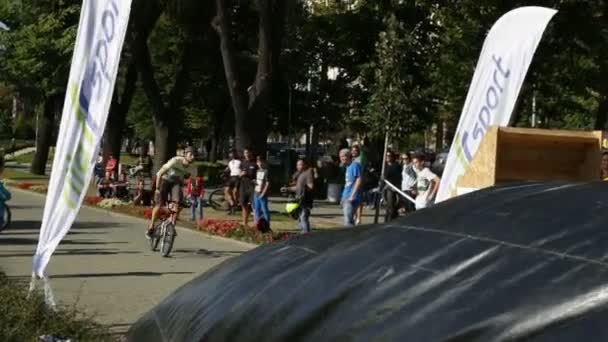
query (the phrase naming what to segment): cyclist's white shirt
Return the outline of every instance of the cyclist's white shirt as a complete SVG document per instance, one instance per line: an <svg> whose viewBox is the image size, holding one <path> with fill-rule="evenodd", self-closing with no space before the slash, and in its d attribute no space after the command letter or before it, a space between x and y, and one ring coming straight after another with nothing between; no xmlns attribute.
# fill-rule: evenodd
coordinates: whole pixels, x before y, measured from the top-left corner
<svg viewBox="0 0 608 342"><path fill-rule="evenodd" d="M228 165L230 172L230 176L233 177L237 176L237 177L241 175L241 161L236 159L234 159L230 161Z"/></svg>
<svg viewBox="0 0 608 342"><path fill-rule="evenodd" d="M162 171L164 173L162 176L163 179L175 182L183 181L185 175L189 173L188 169L187 169L189 165L186 165L187 161L184 157L176 156L168 161L167 163L163 165L157 174L158 177Z"/></svg>

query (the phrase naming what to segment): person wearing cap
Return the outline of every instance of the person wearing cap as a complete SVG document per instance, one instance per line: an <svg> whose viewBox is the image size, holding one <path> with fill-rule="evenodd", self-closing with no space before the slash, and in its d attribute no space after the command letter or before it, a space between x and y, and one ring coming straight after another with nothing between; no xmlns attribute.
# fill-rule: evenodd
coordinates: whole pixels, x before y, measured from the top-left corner
<svg viewBox="0 0 608 342"><path fill-rule="evenodd" d="M194 149L191 147L187 147L184 152L184 156L176 156L171 159L159 169L156 175L155 182L155 206L152 213L151 222L146 233L146 238L151 238L155 223L159 216L160 208L166 206L169 200L175 206L177 206L178 216L181 210L180 205L183 196L182 187L185 176L189 174L188 168L194 160Z"/></svg>

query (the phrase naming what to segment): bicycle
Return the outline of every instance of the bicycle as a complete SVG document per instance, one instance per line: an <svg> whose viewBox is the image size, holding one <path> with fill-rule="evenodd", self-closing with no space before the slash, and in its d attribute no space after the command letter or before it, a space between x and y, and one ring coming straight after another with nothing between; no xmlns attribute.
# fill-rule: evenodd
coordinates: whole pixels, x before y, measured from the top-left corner
<svg viewBox="0 0 608 342"><path fill-rule="evenodd" d="M175 226L177 218L176 204L171 203L166 207L170 214L168 216L161 214L160 221L154 228L150 240L150 246L152 251L156 251L156 250L160 242L160 252L163 257L168 257L173 247L174 241L176 234Z"/></svg>
<svg viewBox="0 0 608 342"><path fill-rule="evenodd" d="M11 199L11 194L5 186L3 182L0 182L0 232L6 229L10 225L11 221L11 216L12 218L10 207L5 203Z"/></svg>
<svg viewBox="0 0 608 342"><path fill-rule="evenodd" d="M219 211L225 211L229 210L229 203L226 199L224 188L223 187L210 192L208 203L214 210ZM240 210L240 204L237 202L234 207L235 210Z"/></svg>
<svg viewBox="0 0 608 342"><path fill-rule="evenodd" d="M12 216L10 208L6 203L6 202L2 201L1 203L0 201L0 216L1 214L0 221L0 232L1 232L6 229L10 225L11 221L11 216Z"/></svg>

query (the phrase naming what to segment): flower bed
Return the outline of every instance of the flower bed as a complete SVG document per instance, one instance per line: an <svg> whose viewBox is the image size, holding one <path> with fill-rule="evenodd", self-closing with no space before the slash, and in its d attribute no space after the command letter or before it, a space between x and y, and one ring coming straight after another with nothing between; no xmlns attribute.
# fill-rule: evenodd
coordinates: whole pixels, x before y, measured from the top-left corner
<svg viewBox="0 0 608 342"><path fill-rule="evenodd" d="M115 208L116 207L129 205L130 203L122 201L121 199L113 198L106 198L97 203L97 206L107 209Z"/></svg>
<svg viewBox="0 0 608 342"><path fill-rule="evenodd" d="M104 198L99 196L88 196L90 197L85 197L84 202L85 204L92 205L96 205L101 202Z"/></svg>
<svg viewBox="0 0 608 342"><path fill-rule="evenodd" d="M41 193L46 194L48 190L48 186L44 185L40 184L42 185L34 185L29 188L29 190Z"/></svg>
<svg viewBox="0 0 608 342"><path fill-rule="evenodd" d="M281 241L286 240L296 235L296 234L287 232L275 233L271 231L266 233L261 232L255 228L249 227L244 227L240 222L232 220L205 219L198 222L197 227L200 230L211 234L258 244L269 243L276 241Z"/></svg>
<svg viewBox="0 0 608 342"><path fill-rule="evenodd" d="M34 183L22 182L24 183L19 183L18 182L17 187L24 190L29 190L32 186L39 185Z"/></svg>
<svg viewBox="0 0 608 342"><path fill-rule="evenodd" d="M36 192L46 194L48 189L48 186L44 184L36 183L25 182L21 182L16 184L17 187L23 190L27 190Z"/></svg>

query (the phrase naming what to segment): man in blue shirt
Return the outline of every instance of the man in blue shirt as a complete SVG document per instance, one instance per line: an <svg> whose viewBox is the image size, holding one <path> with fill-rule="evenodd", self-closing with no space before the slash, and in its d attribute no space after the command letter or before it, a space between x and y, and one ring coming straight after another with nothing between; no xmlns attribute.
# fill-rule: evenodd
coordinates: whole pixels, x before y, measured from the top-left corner
<svg viewBox="0 0 608 342"><path fill-rule="evenodd" d="M342 202L344 217L344 223L346 227L353 227L355 223L355 213L357 209L361 204L362 200L361 188L362 182L362 174L363 172L361 164L353 160L351 152L347 149L342 149L339 154L342 165L346 166L345 184L342 196Z"/></svg>

